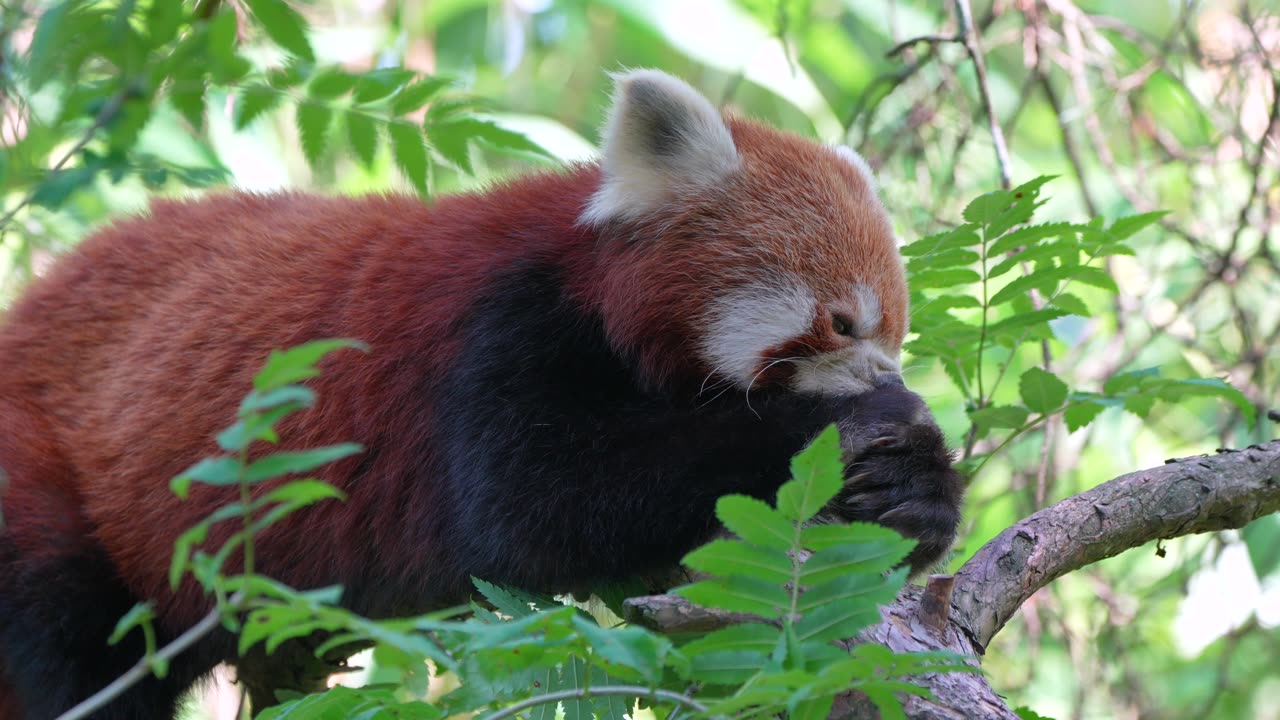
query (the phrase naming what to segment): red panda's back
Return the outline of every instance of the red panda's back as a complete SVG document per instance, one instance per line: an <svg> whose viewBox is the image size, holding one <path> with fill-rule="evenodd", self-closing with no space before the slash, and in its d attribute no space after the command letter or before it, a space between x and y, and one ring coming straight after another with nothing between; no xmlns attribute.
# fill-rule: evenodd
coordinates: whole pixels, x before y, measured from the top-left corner
<svg viewBox="0 0 1280 720"><path fill-rule="evenodd" d="M61 451L73 465L85 516L124 575L144 597L163 594L165 563L176 535L228 500L213 489L198 489L190 502L181 502L167 491L168 479L201 457L218 452L212 437L234 419L236 408L270 350L320 338L353 337L369 345L369 354L343 350L328 361L325 374L313 383L320 401L284 429L287 447L352 441L383 450L377 457L355 458L326 471L325 478L343 487L359 464L377 480L348 490L348 503L308 511L308 532L290 531L287 524L275 530L276 574L299 585L333 578L287 577L291 566L355 571L363 559L342 553L341 534L359 529L371 546L400 542L395 517L408 505L433 502L432 487L411 483L407 468L421 472L429 432L430 387L458 351L450 328L495 271L525 252L557 254L555 233L532 232L546 248L531 247L519 231L523 203L540 204L528 195L538 184L525 182L496 189L497 196L454 196L431 208L414 197L325 198L302 195L220 195L195 202L159 202L148 216L122 221L93 235L35 285L0 324L0 364L7 367L0 394L35 399L49 416ZM346 527L370 516L388 520L378 527ZM319 532L336 542L316 543Z"/></svg>

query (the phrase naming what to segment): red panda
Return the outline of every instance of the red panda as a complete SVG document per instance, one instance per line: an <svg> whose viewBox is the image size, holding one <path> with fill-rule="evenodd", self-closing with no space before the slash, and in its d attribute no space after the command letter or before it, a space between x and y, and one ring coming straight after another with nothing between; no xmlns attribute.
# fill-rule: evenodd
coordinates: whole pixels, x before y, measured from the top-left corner
<svg viewBox="0 0 1280 720"><path fill-rule="evenodd" d="M226 193L199 200L156 202L147 216L119 221L89 237L28 289L0 325L0 466L8 476L0 552L0 716L50 718L104 686L141 655L137 646L104 644L116 620L140 598L154 601L162 642L194 623L210 605L191 582L170 592L166 574L175 536L227 501L226 488L198 487L185 502L168 493L167 480L215 449L213 437L229 420L267 351L321 337L358 337L371 352L334 354L314 382L318 405L288 420L281 433L289 447L356 441L366 450L318 473L347 494L346 502L317 505L266 530L258 541L258 570L300 588L342 584L346 606L375 617L420 611L466 598L471 577L541 590L617 578L672 564L715 531L714 501L732 491L768 498L785 478L788 459L827 424L898 429L866 443L858 472L870 479L849 486L833 513L883 523L921 540L912 565L925 566L947 550L959 519L960 484L926 408L898 379L900 350L907 327L907 290L891 227L868 169L858 156L721 114L689 85L656 71L619 75L600 162L516 179L484 192L423 201L399 195L354 198ZM101 718L169 717L185 687L235 651L230 638L214 636L175 661L168 679L149 679L109 705Z"/></svg>

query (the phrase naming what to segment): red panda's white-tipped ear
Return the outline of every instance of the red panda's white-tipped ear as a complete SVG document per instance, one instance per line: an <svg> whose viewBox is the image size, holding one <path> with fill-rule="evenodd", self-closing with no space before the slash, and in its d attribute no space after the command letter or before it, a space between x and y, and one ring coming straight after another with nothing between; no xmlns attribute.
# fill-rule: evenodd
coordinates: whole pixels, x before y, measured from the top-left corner
<svg viewBox="0 0 1280 720"><path fill-rule="evenodd" d="M603 132L603 182L581 217L588 225L640 217L657 209L682 190L694 190L716 184L739 166L739 157L730 132L721 115L709 101L686 83L662 72L651 70L636 70L614 76L616 84L612 107Z"/></svg>

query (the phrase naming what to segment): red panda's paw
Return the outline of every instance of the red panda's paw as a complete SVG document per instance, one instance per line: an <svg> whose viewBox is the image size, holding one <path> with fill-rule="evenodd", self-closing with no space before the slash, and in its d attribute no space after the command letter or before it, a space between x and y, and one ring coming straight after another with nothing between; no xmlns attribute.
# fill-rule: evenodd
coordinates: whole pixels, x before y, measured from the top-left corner
<svg viewBox="0 0 1280 720"><path fill-rule="evenodd" d="M827 508L826 512L843 520L873 522L895 530L919 543L905 560L913 575L926 571L939 562L951 548L959 522L964 486L963 478L952 466L952 459L940 430L930 422L882 426L877 436L866 442L866 446L848 459L845 488Z"/></svg>

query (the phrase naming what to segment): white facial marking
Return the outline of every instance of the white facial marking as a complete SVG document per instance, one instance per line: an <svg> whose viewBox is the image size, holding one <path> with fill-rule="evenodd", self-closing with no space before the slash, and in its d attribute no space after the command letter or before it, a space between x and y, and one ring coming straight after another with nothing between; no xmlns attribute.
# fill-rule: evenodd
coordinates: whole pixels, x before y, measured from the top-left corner
<svg viewBox="0 0 1280 720"><path fill-rule="evenodd" d="M859 311L858 316L858 337L867 338L874 334L881 321L882 309L878 295L869 287L860 284L855 286L854 293L857 299Z"/></svg>
<svg viewBox="0 0 1280 720"><path fill-rule="evenodd" d="M836 145L833 149L836 155L844 160L854 167L863 177L867 182L872 192L879 192L879 185L873 170L862 156L849 147L842 145Z"/></svg>
<svg viewBox="0 0 1280 720"><path fill-rule="evenodd" d="M809 289L801 285L783 281L767 283L753 283L734 290L716 299L708 310L705 325L707 331L700 348L706 360L721 375L729 378L741 388L748 389L761 368L764 352L805 334L812 325L815 309L815 298Z"/></svg>

